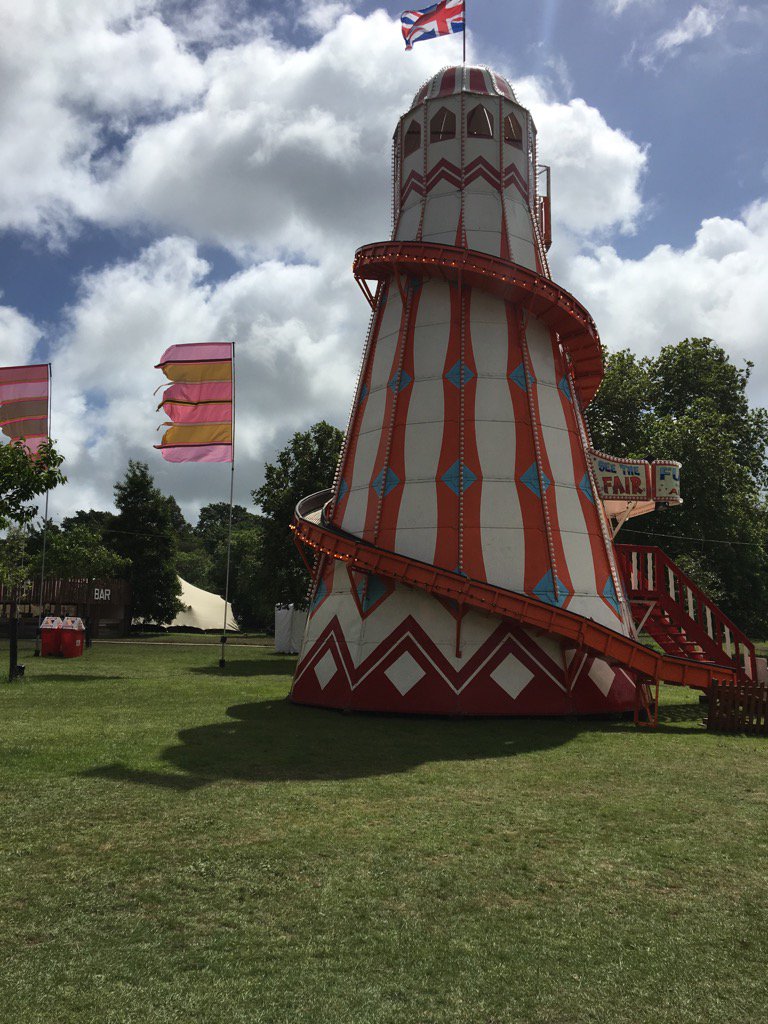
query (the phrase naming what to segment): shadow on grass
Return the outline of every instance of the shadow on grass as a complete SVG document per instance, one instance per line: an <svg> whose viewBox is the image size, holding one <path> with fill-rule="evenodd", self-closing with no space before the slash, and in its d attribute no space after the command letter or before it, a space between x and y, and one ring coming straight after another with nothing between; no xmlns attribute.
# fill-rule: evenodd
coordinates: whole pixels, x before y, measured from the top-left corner
<svg viewBox="0 0 768 1024"><path fill-rule="evenodd" d="M259 700L227 708L227 720L181 730L177 743L163 750L161 757L169 772L134 769L120 763L96 767L82 774L87 777L186 791L220 780L263 781L334 781L404 773L426 763L514 757L557 748L584 732L635 731L631 721L617 716L519 719L418 717L364 713L346 714L338 711L295 705L286 700ZM284 674L295 658L275 655L256 659L230 659L223 670L215 666L193 666L190 671L203 676L263 679ZM706 735L700 722L704 709L692 702L661 703L658 732L680 735L696 732Z"/></svg>
<svg viewBox="0 0 768 1024"><path fill-rule="evenodd" d="M296 661L296 656L279 654L268 658L226 658L226 664L224 668L218 667L218 656L215 662L210 665L198 666L190 666L189 672L196 675L201 675L219 678L228 677L234 678L274 676L292 674Z"/></svg>
<svg viewBox="0 0 768 1024"><path fill-rule="evenodd" d="M134 770L118 763L85 771L85 776L186 790L218 780L269 781L333 781L403 773L425 763L512 757L557 747L575 738L580 728L576 719L456 719L383 715L368 713L352 714L291 704L287 699L238 704L227 709L228 720L180 731L177 744L162 752L162 760L179 775Z"/></svg>
<svg viewBox="0 0 768 1024"><path fill-rule="evenodd" d="M69 682L103 682L124 680L130 677L122 675L84 674L79 674L74 671L70 673L62 672L46 673L43 675L30 677L36 682L62 681Z"/></svg>

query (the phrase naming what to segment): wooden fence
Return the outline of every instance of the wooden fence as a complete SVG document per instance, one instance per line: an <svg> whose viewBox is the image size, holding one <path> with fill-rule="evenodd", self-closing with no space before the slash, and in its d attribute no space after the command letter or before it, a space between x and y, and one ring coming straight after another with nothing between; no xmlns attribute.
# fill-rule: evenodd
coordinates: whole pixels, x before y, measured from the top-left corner
<svg viewBox="0 0 768 1024"><path fill-rule="evenodd" d="M749 680L737 684L713 681L708 690L708 716L706 720L707 729L718 732L768 736L768 686Z"/></svg>

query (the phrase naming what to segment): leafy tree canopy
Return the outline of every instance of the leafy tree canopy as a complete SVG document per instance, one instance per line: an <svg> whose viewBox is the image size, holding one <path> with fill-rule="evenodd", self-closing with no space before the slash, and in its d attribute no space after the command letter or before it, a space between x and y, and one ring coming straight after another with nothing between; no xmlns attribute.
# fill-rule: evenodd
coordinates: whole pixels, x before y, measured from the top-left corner
<svg viewBox="0 0 768 1024"><path fill-rule="evenodd" d="M157 488L146 464L131 460L124 478L115 484L115 502L119 512L114 527L112 546L122 557L130 560L129 578L132 589L132 615L145 621L161 624L170 623L182 606L179 598L181 590L175 567L176 545L175 517L169 501Z"/></svg>
<svg viewBox="0 0 768 1024"><path fill-rule="evenodd" d="M257 583L265 601L273 605L279 602L304 604L308 586L307 571L297 552L289 529L296 504L305 496L331 486L343 441L343 432L322 420L304 432L297 432L278 454L275 462L266 464L264 485L252 492L254 500L264 514L261 555Z"/></svg>
<svg viewBox="0 0 768 1024"><path fill-rule="evenodd" d="M202 507L194 531L197 536L202 542L207 552L213 553L218 545L227 540L229 525L229 502L215 502ZM235 504L232 509L232 518L233 530L240 529L256 528L260 518L252 513L242 506Z"/></svg>
<svg viewBox="0 0 768 1024"><path fill-rule="evenodd" d="M723 609L739 626L757 637L768 633L768 510L764 493L768 484L768 410L750 407L747 390L753 364L738 367L731 362L726 352L709 338L693 338L663 348L657 357L639 359L627 350L607 355L605 381L588 411L594 446L610 455L643 458L669 458L682 462L682 507L633 519L620 532L619 541L657 544L677 560L715 600L720 592Z"/></svg>
<svg viewBox="0 0 768 1024"><path fill-rule="evenodd" d="M7 528L10 524L23 525L32 521L37 513L37 506L33 503L35 498L65 482L66 478L59 469L64 459L56 450L52 442L49 440L41 444L35 456L31 456L22 441L12 442L0 447L0 529Z"/></svg>
<svg viewBox="0 0 768 1024"><path fill-rule="evenodd" d="M58 579L126 577L129 573L131 561L105 545L98 534L86 525L69 519L67 524L58 529L49 526L46 549L46 576ZM41 554L34 561L34 572L39 574Z"/></svg>

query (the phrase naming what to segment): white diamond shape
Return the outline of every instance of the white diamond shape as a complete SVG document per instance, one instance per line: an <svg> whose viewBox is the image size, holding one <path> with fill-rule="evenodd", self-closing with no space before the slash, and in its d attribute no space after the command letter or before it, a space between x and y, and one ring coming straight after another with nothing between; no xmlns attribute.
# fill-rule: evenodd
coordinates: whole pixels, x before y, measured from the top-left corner
<svg viewBox="0 0 768 1024"><path fill-rule="evenodd" d="M384 673L403 696L413 688L426 674L419 664L408 652L404 652Z"/></svg>
<svg viewBox="0 0 768 1024"><path fill-rule="evenodd" d="M605 662L601 660L595 660L589 672L589 676L604 696L607 696L613 684L615 676L615 670Z"/></svg>
<svg viewBox="0 0 768 1024"><path fill-rule="evenodd" d="M531 681L534 677L534 673L529 670L520 660L510 653L504 659L491 674L491 679L514 700L518 697L523 690Z"/></svg>
<svg viewBox="0 0 768 1024"><path fill-rule="evenodd" d="M330 650L326 650L325 654L322 657L314 666L315 675L322 690L325 688L336 673L337 669L337 665L334 657Z"/></svg>

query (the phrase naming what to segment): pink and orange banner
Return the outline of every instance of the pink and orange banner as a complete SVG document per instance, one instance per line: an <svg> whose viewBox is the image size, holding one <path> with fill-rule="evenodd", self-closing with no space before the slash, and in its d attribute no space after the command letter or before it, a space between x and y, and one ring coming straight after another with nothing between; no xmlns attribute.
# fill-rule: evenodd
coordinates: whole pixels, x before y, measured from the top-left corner
<svg viewBox="0 0 768 1024"><path fill-rule="evenodd" d="M39 446L49 437L49 392L50 367L48 363L0 368L0 430L13 441L22 440L32 454L36 453Z"/></svg>
<svg viewBox="0 0 768 1024"><path fill-rule="evenodd" d="M166 350L157 365L172 383L165 390L158 406L169 419L162 425L170 428L165 431L161 444L155 446L168 462L219 462L232 461L233 445L233 347L231 343L192 343L172 345Z"/></svg>

